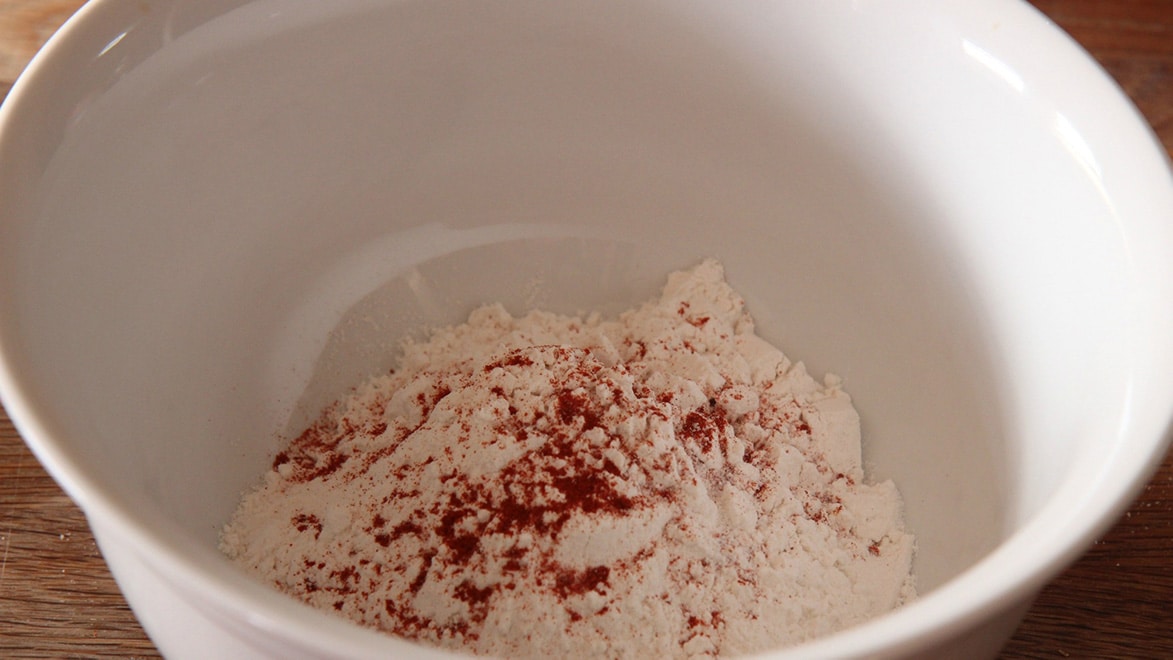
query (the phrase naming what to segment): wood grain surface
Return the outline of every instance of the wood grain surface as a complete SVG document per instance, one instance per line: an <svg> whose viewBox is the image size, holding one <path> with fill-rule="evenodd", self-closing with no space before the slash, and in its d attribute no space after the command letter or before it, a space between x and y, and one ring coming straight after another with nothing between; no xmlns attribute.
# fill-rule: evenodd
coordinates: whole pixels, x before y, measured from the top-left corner
<svg viewBox="0 0 1173 660"><path fill-rule="evenodd" d="M95 657L157 657L157 652L139 627L108 572L81 513L38 464L0 408L0 658ZM1173 658L1173 458L1171 454L1131 509L1085 556L1046 588L1001 656L1006 658ZM1136 103L1167 148L1173 153L1173 0L1033 0L1035 4L1092 53ZM41 43L82 3L78 0L0 0L0 97Z"/></svg>

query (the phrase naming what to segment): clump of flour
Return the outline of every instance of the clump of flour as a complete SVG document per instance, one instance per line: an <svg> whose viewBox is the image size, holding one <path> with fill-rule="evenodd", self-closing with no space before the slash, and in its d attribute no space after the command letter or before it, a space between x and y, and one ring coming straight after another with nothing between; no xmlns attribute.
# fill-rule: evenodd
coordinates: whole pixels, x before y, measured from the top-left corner
<svg viewBox="0 0 1173 660"><path fill-rule="evenodd" d="M903 530L899 494L891 482L867 484L861 467L859 419L835 377L819 383L756 334L741 298L725 283L721 266L712 260L670 276L661 296L614 319L568 317L537 311L516 319L496 304L477 309L464 324L437 331L425 342L406 343L401 365L329 409L276 457L261 486L247 494L222 535L222 551L263 579L308 603L395 635L468 652L514 657L689 657L751 653L807 640L870 619L911 597L912 536Z"/></svg>

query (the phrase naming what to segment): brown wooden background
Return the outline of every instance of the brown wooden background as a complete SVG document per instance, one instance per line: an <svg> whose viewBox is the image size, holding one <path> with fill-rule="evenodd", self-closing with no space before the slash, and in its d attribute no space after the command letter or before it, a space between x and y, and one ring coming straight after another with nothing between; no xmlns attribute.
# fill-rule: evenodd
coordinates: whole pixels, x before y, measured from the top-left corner
<svg viewBox="0 0 1173 660"><path fill-rule="evenodd" d="M0 657L153 657L158 655L127 607L100 556L82 514L43 471L0 408ZM1045 590L1004 653L1003 658L1173 658L1173 455L1169 456L1131 510L1086 555ZM1140 108L1168 150L1173 151L1173 0L1033 0L1034 4L1075 37L1103 64ZM0 0L0 98L44 39L83 3L79 0Z"/></svg>

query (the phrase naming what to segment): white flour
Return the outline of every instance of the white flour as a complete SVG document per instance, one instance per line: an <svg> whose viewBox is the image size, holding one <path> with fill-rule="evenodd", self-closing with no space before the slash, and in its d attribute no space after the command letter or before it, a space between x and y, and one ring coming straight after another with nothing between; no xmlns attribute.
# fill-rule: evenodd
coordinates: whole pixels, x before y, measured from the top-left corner
<svg viewBox="0 0 1173 660"><path fill-rule="evenodd" d="M858 416L834 377L821 384L756 335L741 299L724 281L720 264L710 261L671 276L660 298L610 321L533 312L516 320L497 305L478 309L466 324L438 331L425 343L407 344L400 369L361 387L330 410L278 456L261 486L248 494L222 536L222 551L270 583L310 604L394 634L464 651L505 656L684 657L748 653L800 642L873 618L911 596L912 537L903 530L899 495L891 482L866 485L861 467Z"/></svg>

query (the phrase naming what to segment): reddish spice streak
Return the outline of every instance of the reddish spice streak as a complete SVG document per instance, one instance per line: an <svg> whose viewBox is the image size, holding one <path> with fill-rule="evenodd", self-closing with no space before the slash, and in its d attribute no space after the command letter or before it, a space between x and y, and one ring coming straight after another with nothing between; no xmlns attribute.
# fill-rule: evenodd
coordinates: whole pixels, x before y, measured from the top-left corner
<svg viewBox="0 0 1173 660"><path fill-rule="evenodd" d="M564 598L573 595L580 595L598 589L600 585L607 586L610 575L610 567L600 565L591 567L581 571L576 571L563 568L555 573L555 591Z"/></svg>
<svg viewBox="0 0 1173 660"><path fill-rule="evenodd" d="M634 502L629 498L616 492L609 479L595 472L584 470L574 474L555 477L553 483L567 498L566 507L583 511L584 513L591 514L601 511L616 513L626 512L634 506Z"/></svg>
<svg viewBox="0 0 1173 660"><path fill-rule="evenodd" d="M333 571L329 574L331 578L342 584L339 586L330 590L342 594L354 593L354 589L350 582L357 582L359 576L356 568L352 566L346 566L341 569Z"/></svg>
<svg viewBox="0 0 1173 660"><path fill-rule="evenodd" d="M680 433L684 439L696 442L700 447L702 452L707 453L713 451L713 440L718 432L718 425L711 414L699 408L687 414L680 428Z"/></svg>
<svg viewBox="0 0 1173 660"><path fill-rule="evenodd" d="M419 525L412 521L408 520L400 523L390 530L390 536L394 539L406 534L420 534L424 531Z"/></svg>
<svg viewBox="0 0 1173 660"><path fill-rule="evenodd" d="M511 352L501 359L485 365L484 372L488 373L497 368L502 368L511 366L516 367L532 366L533 360L523 353L523 349L511 351Z"/></svg>
<svg viewBox="0 0 1173 660"><path fill-rule="evenodd" d="M623 475L620 469L615 463L608 459L604 461L603 466L603 470L608 473L616 477L622 478Z"/></svg>
<svg viewBox="0 0 1173 660"><path fill-rule="evenodd" d="M591 399L584 393L564 390L557 393L557 413L561 422L567 425L573 424L577 418L583 418L583 431L599 427L600 423L600 414L593 408Z"/></svg>
<svg viewBox="0 0 1173 660"><path fill-rule="evenodd" d="M291 522L298 532L305 532L311 529L313 530L315 540L319 539L322 529L322 524L320 520L316 515L303 513L293 517Z"/></svg>
<svg viewBox="0 0 1173 660"><path fill-rule="evenodd" d="M478 622L483 619L487 613L488 602L495 591L494 587L490 586L478 589L470 580L464 580L456 587L453 594L456 598L468 604L472 610L474 622Z"/></svg>
<svg viewBox="0 0 1173 660"><path fill-rule="evenodd" d="M444 539L445 544L452 552L451 562L459 564L467 563L472 556L478 551L480 542L477 536L469 534L466 534Z"/></svg>
<svg viewBox="0 0 1173 660"><path fill-rule="evenodd" d="M822 509L815 509L810 502L804 502L803 504L804 512L809 519L815 522L823 522L826 516Z"/></svg>
<svg viewBox="0 0 1173 660"><path fill-rule="evenodd" d="M293 472L290 478L292 482L302 483L327 476L338 470L346 461L347 457L336 452L337 444L356 433L355 429L344 423L341 429L335 427L327 413L292 441L287 449L277 454L272 465L275 470L289 463L293 464Z"/></svg>
<svg viewBox="0 0 1173 660"><path fill-rule="evenodd" d="M522 559L526 556L526 549L515 545L508 550L504 551L503 555L506 560L504 564L504 570L512 572L521 571L527 565L522 563Z"/></svg>
<svg viewBox="0 0 1173 660"><path fill-rule="evenodd" d="M812 430L806 419L802 417L800 412L798 420L794 424L795 431L806 434L810 434ZM793 400L793 405L798 409L800 405L797 400ZM788 413L786 417L791 417Z"/></svg>
<svg viewBox="0 0 1173 660"><path fill-rule="evenodd" d="M423 565L418 573L409 586L409 591L413 594L418 593L426 581L428 572L431 568L435 556L435 552L428 552L422 555Z"/></svg>
<svg viewBox="0 0 1173 660"><path fill-rule="evenodd" d="M336 451L339 444L360 434L373 437L384 434L388 427L386 422L378 421L366 428L347 417L335 421L334 417L337 413L337 404L324 410L318 419L289 444L288 448L275 456L272 466L276 470L291 462L294 468L289 480L302 483L328 476L335 472L345 464L349 457ZM380 419L384 413L386 401L379 400L369 404L367 408L370 419ZM363 463L368 467L372 461L368 460Z"/></svg>
<svg viewBox="0 0 1173 660"><path fill-rule="evenodd" d="M635 354L631 357L636 360L640 360L646 357L647 353L647 347L645 343L639 340L634 341L628 338L624 340L624 347L635 349Z"/></svg>

